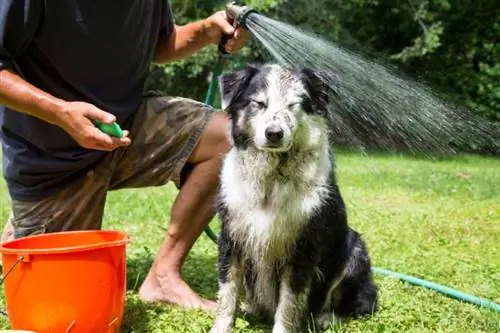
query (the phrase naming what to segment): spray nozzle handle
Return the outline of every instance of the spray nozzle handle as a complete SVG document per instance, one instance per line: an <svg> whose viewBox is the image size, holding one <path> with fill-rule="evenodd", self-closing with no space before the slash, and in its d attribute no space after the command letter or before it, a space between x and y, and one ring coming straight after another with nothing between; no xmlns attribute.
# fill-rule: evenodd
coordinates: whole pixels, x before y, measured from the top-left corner
<svg viewBox="0 0 500 333"><path fill-rule="evenodd" d="M220 41L218 45L218 50L220 53L225 55L229 53L225 50L225 48L228 41L232 36L227 34L225 34L223 33ZM235 21L233 16L231 14L227 8L226 10L226 14L228 22L233 26L234 26ZM234 3L235 2L229 3L231 4L226 5L226 8L230 5Z"/></svg>
<svg viewBox="0 0 500 333"><path fill-rule="evenodd" d="M228 41L232 36L227 34L222 34L221 40L220 41L218 45L218 51L222 54L228 54L228 53L225 49L226 45Z"/></svg>
<svg viewBox="0 0 500 333"><path fill-rule="evenodd" d="M234 1L226 4L226 14L228 22L235 27L240 26L247 28L246 23L248 16L252 13L257 13L256 10L245 5L237 3L238 2ZM218 49L220 53L225 54L229 53L224 49L227 42L232 36L224 34L221 39Z"/></svg>
<svg viewBox="0 0 500 333"><path fill-rule="evenodd" d="M252 14L258 13L256 10L248 6L242 4L238 4L234 1L232 2L227 4L226 7L226 11L228 18L229 18L236 22L236 24L241 26L245 28L247 28L247 20L251 13Z"/></svg>

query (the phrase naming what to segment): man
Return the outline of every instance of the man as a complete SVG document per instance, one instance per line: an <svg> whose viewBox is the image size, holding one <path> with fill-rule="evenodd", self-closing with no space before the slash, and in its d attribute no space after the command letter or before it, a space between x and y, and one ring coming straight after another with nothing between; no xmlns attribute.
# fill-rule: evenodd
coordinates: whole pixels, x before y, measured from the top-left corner
<svg viewBox="0 0 500 333"><path fill-rule="evenodd" d="M248 39L248 31L232 28L222 10L201 21L181 26L175 25L168 0L81 1L1 0L0 5L0 125L3 155L3 172L12 202L12 213L4 231L3 240L47 232L100 228L107 190L135 187L159 186L173 180L180 190L171 212L171 220L163 244L138 294L145 301L168 302L186 307L213 309L216 303L199 297L181 278L181 267L188 251L213 217L212 200L217 184L221 162L220 156L230 148L225 133L228 122L224 114L193 100L155 95L143 96L142 92L150 62L163 63L185 58L206 46L219 43L223 34L232 35L225 48L229 53L238 51ZM116 120L125 131L125 137L116 138L99 131L94 124L97 120L111 125Z"/></svg>

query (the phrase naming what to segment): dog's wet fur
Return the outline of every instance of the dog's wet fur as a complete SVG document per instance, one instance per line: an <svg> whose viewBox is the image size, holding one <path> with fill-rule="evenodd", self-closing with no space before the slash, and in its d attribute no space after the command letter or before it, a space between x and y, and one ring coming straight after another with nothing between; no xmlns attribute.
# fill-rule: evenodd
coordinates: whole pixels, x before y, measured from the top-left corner
<svg viewBox="0 0 500 333"><path fill-rule="evenodd" d="M211 332L231 332L238 306L239 295L245 291L243 310L270 321L273 326L273 333L290 332L306 332L311 318L317 329L324 330L334 323L336 317L356 317L373 313L377 308L377 288L373 281L368 251L359 233L349 227L345 205L336 182L328 121L329 86L334 80L334 76L308 69L292 71L274 64L249 65L243 69L222 75L219 79L223 109L231 116L230 137L233 145L224 160L216 206L222 226L218 244L219 253L218 268L218 311Z"/></svg>

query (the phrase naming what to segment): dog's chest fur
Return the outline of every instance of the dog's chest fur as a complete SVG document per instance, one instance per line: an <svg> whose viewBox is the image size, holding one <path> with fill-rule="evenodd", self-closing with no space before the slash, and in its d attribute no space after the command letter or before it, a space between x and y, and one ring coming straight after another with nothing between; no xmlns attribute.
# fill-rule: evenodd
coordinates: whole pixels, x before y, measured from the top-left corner
<svg viewBox="0 0 500 333"><path fill-rule="evenodd" d="M293 152L287 153L288 157L259 153L249 150L242 151L232 150L227 157L223 168L221 184L223 199L232 223L227 227L232 239L241 244L243 249L253 258L262 260L285 257L290 245L293 245L301 230L321 204L323 199L328 193L328 176L331 169L329 155L322 152L308 151L294 154Z"/></svg>

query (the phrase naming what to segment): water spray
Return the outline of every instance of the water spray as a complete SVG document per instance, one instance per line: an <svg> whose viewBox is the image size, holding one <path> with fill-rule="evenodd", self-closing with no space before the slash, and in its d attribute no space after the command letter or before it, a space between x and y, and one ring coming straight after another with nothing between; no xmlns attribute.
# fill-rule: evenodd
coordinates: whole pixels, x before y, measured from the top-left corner
<svg viewBox="0 0 500 333"><path fill-rule="evenodd" d="M344 47L315 33L287 23L272 19L239 1L234 1L225 5L227 19L235 27L240 26L250 31L252 35L280 65L293 69L298 69L306 67L332 74L337 78L336 82L325 82L332 97L329 107L332 118L331 129L335 143L363 149L373 147L392 150L400 148L431 155L435 153L454 154L472 149L478 149L495 154L500 154L500 128L472 113L467 108L444 99L425 82L411 77L383 60L365 56L363 51ZM218 49L223 51L225 43L223 39Z"/></svg>

